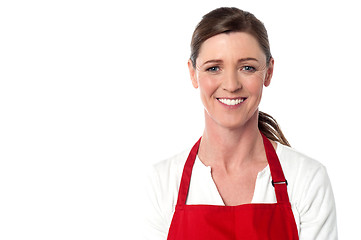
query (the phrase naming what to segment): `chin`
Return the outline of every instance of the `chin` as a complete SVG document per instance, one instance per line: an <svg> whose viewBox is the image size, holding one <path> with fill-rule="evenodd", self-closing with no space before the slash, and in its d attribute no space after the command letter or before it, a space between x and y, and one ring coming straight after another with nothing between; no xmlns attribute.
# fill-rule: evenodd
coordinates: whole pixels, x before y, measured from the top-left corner
<svg viewBox="0 0 361 240"><path fill-rule="evenodd" d="M258 111L256 111L252 114L247 114L247 116L242 116L234 117L236 116L230 117L225 117L224 115L217 119L213 118L212 118L218 125L228 129L233 130L239 129L241 128L254 126L258 127Z"/></svg>
<svg viewBox="0 0 361 240"><path fill-rule="evenodd" d="M258 113L257 109L254 111L242 112L244 113L230 114L222 113L218 112L214 114L211 113L205 109L205 113L206 121L207 122L212 125L215 124L223 128L234 130L255 125L257 128L258 124Z"/></svg>

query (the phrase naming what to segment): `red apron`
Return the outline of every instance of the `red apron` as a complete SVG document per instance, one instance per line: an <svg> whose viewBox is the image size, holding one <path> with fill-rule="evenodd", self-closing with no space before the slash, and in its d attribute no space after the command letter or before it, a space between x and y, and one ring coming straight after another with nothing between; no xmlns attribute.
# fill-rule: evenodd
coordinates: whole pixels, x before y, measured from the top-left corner
<svg viewBox="0 0 361 240"><path fill-rule="evenodd" d="M272 183L275 189L277 203L267 204L244 204L236 206L194 205L186 205L186 203L192 170L196 157L201 139L195 144L191 151L185 164L179 190L177 203L168 235L168 240L236 240L240 239L253 240L265 240L269 239L278 240L289 240L298 239L298 233L297 228L287 193L287 182L285 178L279 161L276 153L270 141L262 134L266 154L272 177Z"/></svg>

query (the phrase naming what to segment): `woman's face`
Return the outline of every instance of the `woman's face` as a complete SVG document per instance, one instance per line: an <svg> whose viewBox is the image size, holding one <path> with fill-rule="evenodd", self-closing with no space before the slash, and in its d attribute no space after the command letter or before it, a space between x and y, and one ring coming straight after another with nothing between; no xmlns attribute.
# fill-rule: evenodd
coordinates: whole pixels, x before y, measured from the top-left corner
<svg viewBox="0 0 361 240"><path fill-rule="evenodd" d="M273 58L267 67L266 58L257 41L252 35L242 32L232 32L217 35L207 39L202 45L196 63L196 69L193 68L191 61L188 64L193 86L200 89L201 99L206 111L206 118L219 125L228 128L239 128L250 122L250 119L257 119L254 114L258 114L258 107L261 99L263 86L269 86L273 71Z"/></svg>

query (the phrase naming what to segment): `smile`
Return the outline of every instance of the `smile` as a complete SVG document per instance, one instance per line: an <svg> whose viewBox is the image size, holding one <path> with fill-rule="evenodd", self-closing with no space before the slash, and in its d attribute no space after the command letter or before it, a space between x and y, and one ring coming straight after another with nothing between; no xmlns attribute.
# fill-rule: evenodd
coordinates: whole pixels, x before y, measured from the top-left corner
<svg viewBox="0 0 361 240"><path fill-rule="evenodd" d="M237 105L241 103L246 99L242 98L232 99L221 98L217 98L217 100L224 104L229 106L233 106Z"/></svg>

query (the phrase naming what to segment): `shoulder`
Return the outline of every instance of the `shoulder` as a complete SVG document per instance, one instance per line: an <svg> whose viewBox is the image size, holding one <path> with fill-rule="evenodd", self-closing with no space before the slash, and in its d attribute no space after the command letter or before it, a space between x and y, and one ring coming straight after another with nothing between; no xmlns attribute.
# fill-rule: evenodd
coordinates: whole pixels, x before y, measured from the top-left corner
<svg viewBox="0 0 361 240"><path fill-rule="evenodd" d="M188 151L184 151L168 159L159 162L151 166L147 173L146 190L148 197L146 204L146 220L147 234L150 239L157 238L153 236L157 236L161 239L166 239L167 233L172 217L177 200L178 194L178 190L183 168L188 155Z"/></svg>
<svg viewBox="0 0 361 240"><path fill-rule="evenodd" d="M158 183L163 185L162 188L165 189L163 188L175 187L174 185L180 181L184 165L188 156L189 151L184 151L182 152L177 154L167 159L161 161L153 165L149 171L149 176L152 178L156 178L158 182ZM168 184L168 187L164 186Z"/></svg>
<svg viewBox="0 0 361 240"><path fill-rule="evenodd" d="M148 185L147 190L152 197L152 201L156 203L156 205L159 209L159 212L166 221L167 221L172 212L177 201L178 193L179 186L183 170L184 165L188 156L189 150L188 151L184 151L167 159L161 161L153 165L148 171L148 181L146 184Z"/></svg>
<svg viewBox="0 0 361 240"><path fill-rule="evenodd" d="M310 170L324 167L323 164L309 156L303 153L302 153L295 149L278 143L277 150L277 154L281 163L282 166L285 165L285 167L299 167L304 168L308 170Z"/></svg>
<svg viewBox="0 0 361 240"><path fill-rule="evenodd" d="M297 212L294 219L301 225L300 237L306 239L337 239L336 212L335 203L330 180L327 173L326 167L318 161L296 150L278 143L277 152L281 165L288 183L288 191L291 203L295 208Z"/></svg>
<svg viewBox="0 0 361 240"><path fill-rule="evenodd" d="M187 158L189 151L184 151L182 152L177 154L169 158L159 162L153 165L150 174L159 179L159 183L170 185L169 187L170 187L176 183L179 182L181 177L183 168Z"/></svg>
<svg viewBox="0 0 361 240"><path fill-rule="evenodd" d="M326 167L320 162L294 149L284 145L278 144L277 151L278 156L283 170L286 178L291 186L297 185L297 190L299 191L302 185L308 184L312 183L313 185L324 184L328 179Z"/></svg>
<svg viewBox="0 0 361 240"><path fill-rule="evenodd" d="M279 144L277 151L282 168L286 178L288 182L288 187L289 195L292 201L297 204L304 203L308 201L311 202L321 193L327 191L331 191L331 184L327 172L326 168L323 164L316 160L292 148Z"/></svg>
<svg viewBox="0 0 361 240"><path fill-rule="evenodd" d="M315 177L318 176L322 178L327 177L326 169L324 165L320 162L293 148L280 144L278 144L277 150L277 154L279 158L280 162L286 178L291 186L291 188L293 184L304 184L311 181L318 181L322 179Z"/></svg>
<svg viewBox="0 0 361 240"><path fill-rule="evenodd" d="M153 165L154 170L160 173L165 172L177 170L179 168L183 168L183 167L188 156L189 150L188 151L184 151L177 154L167 159L161 161Z"/></svg>
<svg viewBox="0 0 361 240"><path fill-rule="evenodd" d="M330 226L335 226L335 204L330 180L325 166L318 161L292 148L279 144L277 151L285 176L288 182L288 190L291 202L295 205L300 215L300 221L304 223L313 221L315 223L317 219L320 223L320 224L328 219Z"/></svg>

